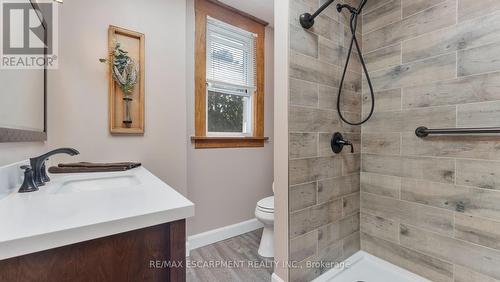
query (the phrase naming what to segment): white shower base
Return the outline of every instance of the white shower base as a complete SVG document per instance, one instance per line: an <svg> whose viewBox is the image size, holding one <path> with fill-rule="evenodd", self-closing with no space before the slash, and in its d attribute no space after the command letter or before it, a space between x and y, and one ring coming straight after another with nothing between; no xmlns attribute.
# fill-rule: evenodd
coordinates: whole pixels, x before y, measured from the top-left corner
<svg viewBox="0 0 500 282"><path fill-rule="evenodd" d="M386 261L369 254L363 251L359 251L344 262L349 262L349 267L342 269L333 269L316 278L313 282L356 282L360 281L369 282L431 282L431 281L406 270Z"/></svg>

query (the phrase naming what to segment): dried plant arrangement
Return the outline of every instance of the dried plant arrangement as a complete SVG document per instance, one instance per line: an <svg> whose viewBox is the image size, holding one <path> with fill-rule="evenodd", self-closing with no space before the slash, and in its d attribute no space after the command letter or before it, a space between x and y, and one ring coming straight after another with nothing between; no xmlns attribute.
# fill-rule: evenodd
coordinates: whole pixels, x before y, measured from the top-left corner
<svg viewBox="0 0 500 282"><path fill-rule="evenodd" d="M139 70L140 66L129 56L127 51L123 50L119 42L115 42L113 51L111 55L111 59L99 59L100 62L109 64L112 69L112 75L113 79L117 84L124 94L123 99L125 103L125 112L123 123L129 126L132 122L130 111L130 104L133 100L131 96L138 81L139 75Z"/></svg>
<svg viewBox="0 0 500 282"><path fill-rule="evenodd" d="M113 78L125 95L129 95L133 92L134 88L138 81L139 65L129 56L127 51L123 50L119 42L116 41L112 56L112 60L104 59L102 58L98 60L103 63L107 63L111 64L112 70Z"/></svg>

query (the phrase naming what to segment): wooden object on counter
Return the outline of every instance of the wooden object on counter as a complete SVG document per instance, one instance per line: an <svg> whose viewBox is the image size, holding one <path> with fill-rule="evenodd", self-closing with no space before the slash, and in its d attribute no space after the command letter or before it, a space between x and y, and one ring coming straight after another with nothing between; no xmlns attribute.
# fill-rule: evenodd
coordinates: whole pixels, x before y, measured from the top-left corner
<svg viewBox="0 0 500 282"><path fill-rule="evenodd" d="M78 162L76 163L62 163L58 164L58 167L87 167L85 168L94 167L122 167L133 168L141 166L141 163L137 162L124 162L104 163L84 162Z"/></svg>
<svg viewBox="0 0 500 282"><path fill-rule="evenodd" d="M53 167L49 167L48 172L55 174L76 173L87 173L106 172L117 172L129 170L130 168L124 166L120 167L61 167L51 166Z"/></svg>
<svg viewBox="0 0 500 282"><path fill-rule="evenodd" d="M48 169L49 172L57 174L60 173L82 173L105 172L113 172L130 170L135 168L141 166L141 163L135 162L106 163L77 162L79 163L60 163L57 167L53 166Z"/></svg>

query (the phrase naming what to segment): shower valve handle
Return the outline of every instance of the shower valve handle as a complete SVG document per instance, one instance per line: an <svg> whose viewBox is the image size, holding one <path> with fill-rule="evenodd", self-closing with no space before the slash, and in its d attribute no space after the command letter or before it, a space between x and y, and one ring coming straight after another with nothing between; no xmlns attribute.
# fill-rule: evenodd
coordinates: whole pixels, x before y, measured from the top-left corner
<svg viewBox="0 0 500 282"><path fill-rule="evenodd" d="M337 154L341 152L342 151L344 146L350 146L351 150L351 153L354 153L354 148L352 142L343 138L342 134L338 132L337 132L333 134L331 141L331 147L333 152Z"/></svg>

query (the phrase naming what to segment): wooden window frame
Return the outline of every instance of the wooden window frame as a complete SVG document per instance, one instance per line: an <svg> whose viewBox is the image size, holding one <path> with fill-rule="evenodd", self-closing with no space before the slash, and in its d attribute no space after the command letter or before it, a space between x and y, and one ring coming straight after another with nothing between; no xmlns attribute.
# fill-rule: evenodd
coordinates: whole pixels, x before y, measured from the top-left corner
<svg viewBox="0 0 500 282"><path fill-rule="evenodd" d="M264 71L265 27L267 23L252 16L214 0L196 0L195 5L195 136L190 137L196 149L205 148L230 148L253 147L263 147L268 138L264 136L264 81L265 75ZM206 110L206 36L207 18L208 16L226 23L248 31L257 34L256 45L256 85L257 89L252 98L252 136L207 136Z"/></svg>

